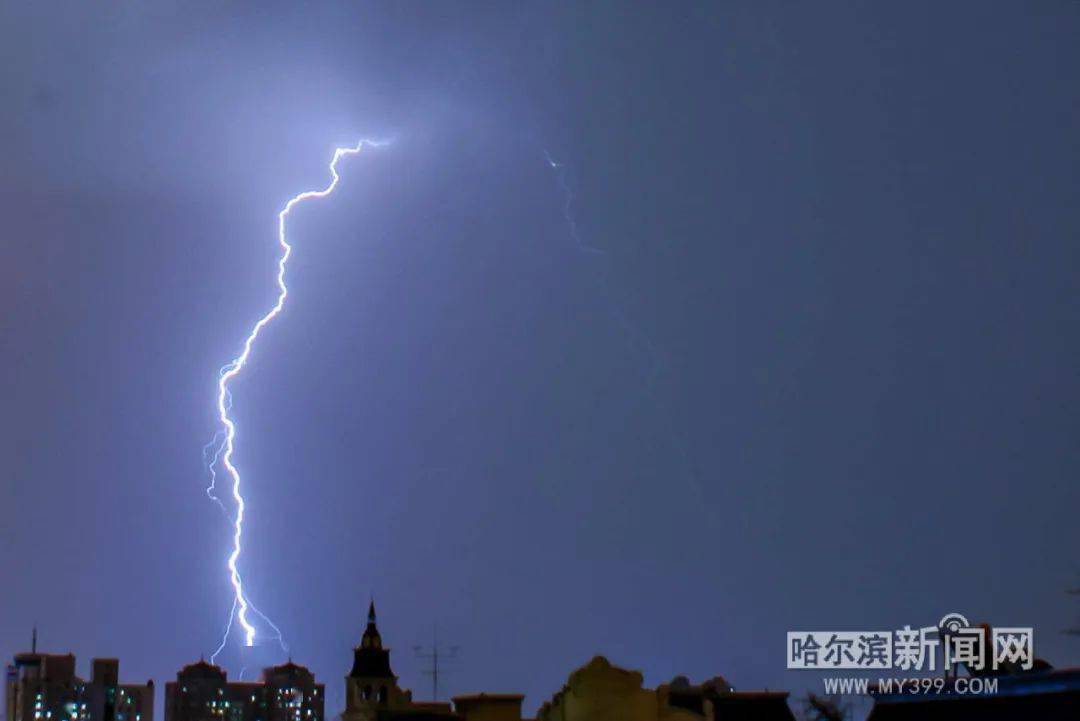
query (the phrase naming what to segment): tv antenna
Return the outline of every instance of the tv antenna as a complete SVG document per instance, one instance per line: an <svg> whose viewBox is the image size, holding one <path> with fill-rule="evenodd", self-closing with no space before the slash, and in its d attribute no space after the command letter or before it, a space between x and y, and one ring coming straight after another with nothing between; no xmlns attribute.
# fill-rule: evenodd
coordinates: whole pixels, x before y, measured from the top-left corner
<svg viewBox="0 0 1080 721"><path fill-rule="evenodd" d="M429 649L419 645L414 646L414 653L416 658L430 661L430 666L422 673L432 678L432 700L438 700L439 694L440 661L450 660L458 658L459 645L446 648L439 646L437 624L433 629L433 640Z"/></svg>

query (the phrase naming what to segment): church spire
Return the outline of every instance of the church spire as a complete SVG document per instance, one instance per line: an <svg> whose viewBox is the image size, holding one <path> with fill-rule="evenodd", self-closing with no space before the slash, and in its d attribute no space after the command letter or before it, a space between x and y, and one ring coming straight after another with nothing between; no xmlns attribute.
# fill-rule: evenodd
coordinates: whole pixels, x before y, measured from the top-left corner
<svg viewBox="0 0 1080 721"><path fill-rule="evenodd" d="M367 679L391 679L395 678L390 667L389 658L389 649L383 647L381 636L377 627L375 606L372 598L369 604L367 624L360 643L354 650L354 665L349 677Z"/></svg>
<svg viewBox="0 0 1080 721"><path fill-rule="evenodd" d="M381 637L377 628L376 621L376 613L373 599L369 603L368 619L367 626L363 634L361 642L361 648L369 648L382 649Z"/></svg>

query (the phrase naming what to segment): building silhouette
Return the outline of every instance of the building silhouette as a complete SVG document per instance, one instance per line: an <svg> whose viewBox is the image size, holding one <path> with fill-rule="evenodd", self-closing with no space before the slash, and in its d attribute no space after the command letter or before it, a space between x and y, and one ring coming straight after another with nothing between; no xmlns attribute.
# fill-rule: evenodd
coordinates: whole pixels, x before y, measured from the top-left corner
<svg viewBox="0 0 1080 721"><path fill-rule="evenodd" d="M391 665L390 649L382 644L373 601L360 642L354 649L351 669L344 678L346 702L341 721L795 721L786 692L738 691L720 676L695 684L680 676L655 688L645 687L641 672L620 668L599 655L571 673L562 688L539 707L535 719L522 718L523 695L511 693L480 693L456 695L448 702L414 700L411 690L401 687ZM930 696L869 689L875 704L867 721L942 721L1034 719L1056 721L1080 719L1080 669L1055 669L1039 660L1027 671L1010 668L961 677L953 667L942 693ZM6 721L153 721L154 682L138 685L120 684L117 659L93 658L89 682L76 675L75 656L34 652L17 654L6 670ZM324 711L324 687L308 669L292 662L265 668L259 681L229 681L226 670L203 660L183 667L165 688L164 721L327 721ZM961 683L994 681L994 693L961 694Z"/></svg>
<svg viewBox="0 0 1080 721"><path fill-rule="evenodd" d="M359 645L355 647L352 668L345 678L346 692L346 708L341 717L342 721L521 721L521 707L524 696L511 694L479 694L454 697L453 703L434 701L414 701L412 692L399 686L390 664L390 649L383 646L381 635L378 630L375 606L372 600L368 610L368 620Z"/></svg>
<svg viewBox="0 0 1080 721"><path fill-rule="evenodd" d="M518 721L522 720L521 707L525 696L517 694L494 694L481 693L477 694L461 695L453 697L453 705L457 718L473 721Z"/></svg>
<svg viewBox="0 0 1080 721"><path fill-rule="evenodd" d="M375 605L373 599L369 605L367 625L362 635L360 644L354 648L353 666L345 678L346 696L346 709L342 715L343 721L368 721L377 718L378 711L411 707L412 703L411 691L400 688L390 665L390 649L383 647L381 636L377 628Z"/></svg>
<svg viewBox="0 0 1080 721"><path fill-rule="evenodd" d="M165 721L324 721L324 685L316 683L314 675L307 668L290 662L264 669L261 681L228 681L227 673L221 668L201 660L180 670L175 681L166 684L165 699Z"/></svg>
<svg viewBox="0 0 1080 721"><path fill-rule="evenodd" d="M540 707L535 721L743 721L795 721L788 704L788 692L737 691L720 676L699 685L692 684L684 677L679 677L654 689L644 688L642 673L613 666L605 657L597 656L584 666L572 672L562 689Z"/></svg>
<svg viewBox="0 0 1080 721"><path fill-rule="evenodd" d="M599 656L571 674L567 683L553 698L541 707L535 721L734 721L749 719L760 721L793 721L794 717L787 706L787 692L737 692L719 677L696 686L681 676L655 689L644 688L641 673L618 668ZM341 721L530 721L522 718L523 695L518 694L482 693L453 696L452 703L414 700L412 692L400 686L391 666L389 648L384 648L373 601L369 606L367 624L359 645L355 647L352 668L346 678L346 708Z"/></svg>
<svg viewBox="0 0 1080 721"><path fill-rule="evenodd" d="M76 675L75 655L47 654L35 652L17 654L7 669L5 689L5 708L7 721L153 721L154 686L152 681L142 684L119 684L119 660L97 657L91 661L91 680L86 681Z"/></svg>

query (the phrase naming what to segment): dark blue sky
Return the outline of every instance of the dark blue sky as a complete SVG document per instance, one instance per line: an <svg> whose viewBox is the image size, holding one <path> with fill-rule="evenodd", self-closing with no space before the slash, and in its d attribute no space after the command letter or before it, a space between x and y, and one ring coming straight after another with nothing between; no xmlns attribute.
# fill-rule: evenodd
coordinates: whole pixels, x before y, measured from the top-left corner
<svg viewBox="0 0 1080 721"><path fill-rule="evenodd" d="M721 673L739 687L808 688L814 679L784 670L784 631L928 626L950 610L1001 625L1035 625L1037 652L1056 664L1080 663L1080 645L1059 633L1080 615L1063 590L1077 582L1080 210L1080 8L1071 2L865 5L857 3L661 5L358 4L322 7L4 5L0 10L0 202L5 220L0 259L0 509L0 656L25 649L35 620L47 650L120 656L124 677L165 679L215 645L230 604L224 566L229 527L206 497L200 450L214 432L214 376L274 297L276 212L293 193L323 186L332 149L365 136L394 137L391 147L343 162L339 192L293 214L289 303L234 386L239 450L250 506L243 566L252 599L282 627L297 658L325 680L333 709L372 593L402 682L427 695L411 646L429 641L433 624L464 652L445 682L448 691L525 691L533 708L594 652L645 672L647 683ZM564 193L543 152L563 162L582 241L606 255L581 252L563 216ZM231 673L276 657L229 648L222 657Z"/></svg>

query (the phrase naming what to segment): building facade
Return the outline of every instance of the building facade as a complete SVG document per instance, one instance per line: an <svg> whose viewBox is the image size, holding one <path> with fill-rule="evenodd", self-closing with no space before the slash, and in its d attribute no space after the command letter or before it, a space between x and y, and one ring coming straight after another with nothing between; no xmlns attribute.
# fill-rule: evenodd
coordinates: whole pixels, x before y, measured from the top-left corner
<svg viewBox="0 0 1080 721"><path fill-rule="evenodd" d="M154 686L152 681L142 684L119 684L119 662L115 659L97 658L92 660L90 681L76 675L76 661L74 655L46 654L36 652L17 654L7 670L5 689L5 708L7 721L153 721Z"/></svg>
<svg viewBox="0 0 1080 721"><path fill-rule="evenodd" d="M525 696L518 694L496 694L478 693L480 694L461 695L453 697L453 708L458 717L466 721L522 721L522 703Z"/></svg>
<svg viewBox="0 0 1080 721"><path fill-rule="evenodd" d="M225 670L201 660L180 670L175 681L166 684L165 699L165 721L324 721L324 686L317 683L313 674L307 669L292 662L264 669L261 681L243 682L229 682Z"/></svg>

